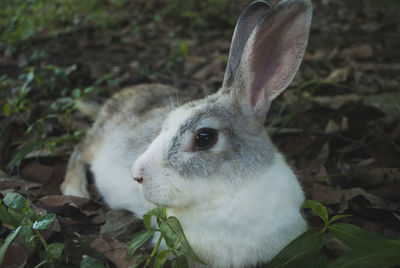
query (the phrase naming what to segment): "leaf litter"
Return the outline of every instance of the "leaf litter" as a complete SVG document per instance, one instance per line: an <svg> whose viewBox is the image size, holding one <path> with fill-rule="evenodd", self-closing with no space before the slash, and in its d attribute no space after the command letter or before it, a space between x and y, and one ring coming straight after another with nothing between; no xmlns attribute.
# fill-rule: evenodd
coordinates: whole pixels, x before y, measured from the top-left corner
<svg viewBox="0 0 400 268"><path fill-rule="evenodd" d="M267 124L274 124L273 140L286 156L302 182L307 198L319 201L327 206L329 215L343 213L354 215L343 220L396 239L400 232L400 103L399 95L400 79L398 75L400 55L398 51L400 36L400 23L368 1L314 1L315 10L309 45L304 61L291 87L272 104ZM64 67L75 66L69 76L71 83L88 85L111 74L111 79L102 81L103 91L89 91L85 98L100 102L124 86L148 82L168 83L195 96L201 97L217 89L222 79L232 26L217 26L202 30L188 29L174 41L170 38L176 24L172 18L166 18L166 23L151 22L132 36L128 34L136 27L126 22L125 27L102 33L92 27L80 29L80 34L62 35L58 38L44 37L32 44L34 50L46 51L47 58L32 61L29 56L30 51L20 52L3 49L0 59L0 70L11 77L24 73L23 67L50 63ZM59 186L63 179L72 144L58 144L55 148L21 156L19 169L9 170L5 167L17 153L18 144L35 141L38 133L24 133L24 115L31 122L39 118L41 107L30 102L27 113L10 119L1 114L0 171L0 193L2 197L11 192L19 192L31 200L33 208L58 215L55 226L44 234L48 241L65 243L64 251L72 265L104 265L108 267L128 267L133 260L126 260L126 243L141 227L141 222L134 215L124 211L109 211L91 183L92 200L64 196L60 195ZM66 133L71 124L79 129L85 129L91 122L90 116L74 111L68 119L58 114L55 119L47 120L46 136L58 137ZM16 238L6 253L5 267L34 267L40 261ZM327 256L332 259L344 248L340 241L332 239L326 246ZM236 17L247 2L238 0L239 5L231 5L227 11L232 18ZM10 231L3 222L0 228L0 235L4 239ZM306 216L312 226L316 221L316 216L307 211ZM316 85L301 86L314 79L321 82ZM13 96L10 90L3 96ZM94 257L98 262L82 255Z"/></svg>

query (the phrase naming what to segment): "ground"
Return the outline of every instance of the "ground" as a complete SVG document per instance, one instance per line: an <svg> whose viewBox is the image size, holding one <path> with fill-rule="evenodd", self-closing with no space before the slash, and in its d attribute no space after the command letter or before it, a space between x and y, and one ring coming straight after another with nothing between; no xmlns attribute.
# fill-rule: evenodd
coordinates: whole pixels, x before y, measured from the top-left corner
<svg viewBox="0 0 400 268"><path fill-rule="evenodd" d="M57 241L65 244L64 251L71 265L78 265L83 254L98 258L109 266L125 266L122 260L127 232L136 232L141 225L129 215L107 214L107 228L103 227L108 209L97 195L92 201L62 197L59 189L72 148L81 139L91 122L90 117L82 115L75 107L75 103L92 101L99 103L125 86L151 82L169 84L194 97L200 97L217 90L221 84L235 20L249 1L205 1L201 4L190 1L133 1L102 1L97 8L108 11L104 15L92 18L84 15L93 9L77 12L74 24L69 19L52 18L39 27L34 24L32 32L17 35L18 18L13 22L2 19L0 30L4 34L0 44L0 103L2 107L0 131L0 193L18 192L31 200L33 207L58 214L56 223L45 236L50 242ZM400 5L397 1L339 0L314 0L313 20L308 48L301 67L290 87L273 103L266 125L277 147L281 150L297 173L308 199L316 200L327 206L330 215L349 214L353 216L342 220L395 239L399 239L400 227L400 49ZM17 240L10 248L19 258L8 257L8 267L33 267L41 261L36 249L28 250ZM325 245L323 252L328 259L335 259L342 250L342 244L331 238ZM119 234L119 227L112 224L113 216L126 219L128 227ZM307 210L306 216L312 226L321 226L319 218ZM3 224L0 228L0 237L5 238L11 230ZM100 230L112 236L99 235Z"/></svg>

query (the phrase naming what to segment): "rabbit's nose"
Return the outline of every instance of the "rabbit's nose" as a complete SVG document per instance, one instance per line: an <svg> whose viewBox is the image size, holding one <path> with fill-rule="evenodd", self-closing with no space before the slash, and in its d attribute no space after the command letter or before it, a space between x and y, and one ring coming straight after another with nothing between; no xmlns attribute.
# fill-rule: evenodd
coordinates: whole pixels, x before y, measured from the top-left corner
<svg viewBox="0 0 400 268"><path fill-rule="evenodd" d="M134 180L141 184L142 183L143 183L145 175L145 170L144 166L137 162L136 162L132 165L131 170L131 175Z"/></svg>
<svg viewBox="0 0 400 268"><path fill-rule="evenodd" d="M143 181L143 177L134 177L133 179L139 183L140 185Z"/></svg>

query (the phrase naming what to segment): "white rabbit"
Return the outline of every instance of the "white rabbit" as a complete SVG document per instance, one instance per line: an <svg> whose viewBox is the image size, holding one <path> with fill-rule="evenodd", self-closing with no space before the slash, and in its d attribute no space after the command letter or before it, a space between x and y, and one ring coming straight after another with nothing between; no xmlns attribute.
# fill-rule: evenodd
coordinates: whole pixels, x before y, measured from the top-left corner
<svg viewBox="0 0 400 268"><path fill-rule="evenodd" d="M203 99L190 102L175 108L175 88L158 84L142 85L125 89L106 102L84 142L77 147L70 160L62 190L64 194L85 197L89 197L86 187L85 165L89 164L94 175L95 182L105 201L114 209L128 209L140 216L157 205L167 207L167 213L179 219L189 242L199 257L211 267L246 267L268 262L288 243L306 230L307 225L299 210L305 198L297 178L271 142L263 126L270 104L291 82L301 63L307 44L312 14L311 0L284 0L271 8L264 1L257 1L249 5L242 13L235 28L226 71L221 89L216 93Z"/></svg>

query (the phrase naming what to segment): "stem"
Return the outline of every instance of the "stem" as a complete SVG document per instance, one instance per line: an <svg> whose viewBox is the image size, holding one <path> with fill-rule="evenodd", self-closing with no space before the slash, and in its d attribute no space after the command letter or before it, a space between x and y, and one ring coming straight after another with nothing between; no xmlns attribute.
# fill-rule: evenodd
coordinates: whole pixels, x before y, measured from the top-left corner
<svg viewBox="0 0 400 268"><path fill-rule="evenodd" d="M150 256L147 260L145 264L144 268L148 267L150 265L151 261L154 257L161 243L162 239L162 235L160 232L160 235L155 246L155 247L152 252Z"/></svg>
<svg viewBox="0 0 400 268"><path fill-rule="evenodd" d="M46 251L47 256L50 264L51 268L55 268L52 258L47 254L47 250L48 246L44 238L38 230L34 229L33 229L38 238L44 247Z"/></svg>

